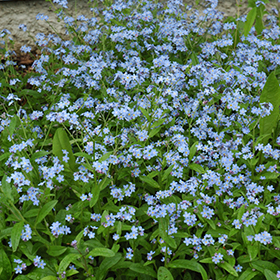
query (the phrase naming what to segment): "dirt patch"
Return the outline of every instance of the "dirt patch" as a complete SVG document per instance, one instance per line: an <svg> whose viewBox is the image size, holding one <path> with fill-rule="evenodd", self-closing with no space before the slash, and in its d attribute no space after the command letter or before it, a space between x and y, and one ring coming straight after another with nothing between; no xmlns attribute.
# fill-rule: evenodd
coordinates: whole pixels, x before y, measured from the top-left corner
<svg viewBox="0 0 280 280"><path fill-rule="evenodd" d="M18 52L22 45L31 46L34 50L35 46L35 35L38 33L51 34L55 32L61 35L65 35L65 28L63 22L57 22L57 16L54 12L55 8L61 6L42 0L27 0L23 1L18 1L0 2L0 26L9 30L11 34L6 35L7 41L10 42L9 38L13 39L14 45L9 44L10 47ZM93 14L90 8L93 4L88 0L68 0L68 7L67 11L69 15L75 18L79 15L83 15L90 18ZM224 1L220 0L218 4L218 10L222 11L225 16L235 16L238 12L237 4L240 3L240 0L230 0ZM238 9L240 14L246 14L250 9L247 8L247 1L242 1L242 7ZM200 4L196 5L197 0L184 0L184 3L190 4L201 10L205 8ZM35 19L39 12L45 16L48 16L48 21ZM25 32L18 27L23 24L26 25L27 31ZM273 0L269 7L271 7L277 3L277 0ZM205 1L197 1L203 3Z"/></svg>

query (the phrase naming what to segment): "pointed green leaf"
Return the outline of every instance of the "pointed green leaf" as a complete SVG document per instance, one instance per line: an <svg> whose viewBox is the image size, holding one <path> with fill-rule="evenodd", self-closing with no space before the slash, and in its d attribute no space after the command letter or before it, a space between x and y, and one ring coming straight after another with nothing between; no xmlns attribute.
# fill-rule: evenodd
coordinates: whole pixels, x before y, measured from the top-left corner
<svg viewBox="0 0 280 280"><path fill-rule="evenodd" d="M218 266L224 269L232 275L236 277L238 277L238 273L237 272L233 267L234 266L232 266L228 263L226 262L222 262L224 263L219 263Z"/></svg>
<svg viewBox="0 0 280 280"><path fill-rule="evenodd" d="M247 37L255 21L257 12L257 8L255 7L252 9L251 9L247 15L246 21L244 25L244 36Z"/></svg>
<svg viewBox="0 0 280 280"><path fill-rule="evenodd" d="M53 257L59 256L60 255L64 253L67 249L67 247L55 245L51 245L47 251L47 254Z"/></svg>
<svg viewBox="0 0 280 280"><path fill-rule="evenodd" d="M34 160L42 157L49 154L49 152L45 151L39 151L35 153L31 156L31 161L35 161Z"/></svg>
<svg viewBox="0 0 280 280"><path fill-rule="evenodd" d="M165 119L161 119L153 123L153 125L151 127L152 129L158 126L161 126L165 121Z"/></svg>
<svg viewBox="0 0 280 280"><path fill-rule="evenodd" d="M81 157L85 158L91 161L93 160L93 156L88 154L84 152L78 152L74 154L74 156Z"/></svg>
<svg viewBox="0 0 280 280"><path fill-rule="evenodd" d="M22 221L20 222L15 224L12 229L11 236L12 249L14 253L16 251L20 241L21 234L24 224L24 222Z"/></svg>
<svg viewBox="0 0 280 280"><path fill-rule="evenodd" d="M9 134L11 135L13 134L16 127L17 126L19 125L20 121L17 115L14 115L13 118L12 118L8 128L9 130Z"/></svg>
<svg viewBox="0 0 280 280"><path fill-rule="evenodd" d="M47 276L41 279L42 280L57 280L57 277L55 276L50 276L52 275L48 276Z"/></svg>
<svg viewBox="0 0 280 280"><path fill-rule="evenodd" d="M71 145L70 144L69 139L67 134L63 128L58 128L55 133L54 135L53 142L53 154L58 157L61 162L65 163L66 166L69 166L72 171L75 171L76 167L75 162L75 158L73 154ZM62 150L66 150L68 153L69 161L66 163L62 161L63 155L63 154Z"/></svg>
<svg viewBox="0 0 280 280"><path fill-rule="evenodd" d="M115 256L115 252L107 248L95 248L89 252L86 257L87 259L90 256L97 257L95 256L111 257Z"/></svg>
<svg viewBox="0 0 280 280"><path fill-rule="evenodd" d="M216 226L214 221L212 220L206 219L206 222L210 225L212 229L216 230Z"/></svg>
<svg viewBox="0 0 280 280"><path fill-rule="evenodd" d="M138 273L143 274L149 275L155 278L157 277L156 273L152 268L147 266L143 266L142 264L138 263L133 263L128 267L132 270Z"/></svg>
<svg viewBox="0 0 280 280"><path fill-rule="evenodd" d="M198 261L192 260L184 260L178 259L173 261L168 264L168 267L173 268L180 268L189 270L194 271L200 273L201 273L202 277L203 280L207 280L208 278L207 274L205 270L202 265L197 262ZM212 264L212 260L211 258L211 262Z"/></svg>
<svg viewBox="0 0 280 280"><path fill-rule="evenodd" d="M104 278L108 272L110 268L118 263L122 257L122 254L120 253L118 253L113 257L108 258L108 257L103 260L101 264L97 270L95 275L96 279L100 279L100 280L104 279Z"/></svg>
<svg viewBox="0 0 280 280"><path fill-rule="evenodd" d="M112 180L113 179L111 179L107 177L105 177L100 184L100 191L101 191L107 187L109 185Z"/></svg>
<svg viewBox="0 0 280 280"><path fill-rule="evenodd" d="M54 201L50 201L43 206L39 211L37 219L36 224L40 223L49 213L55 206L57 204L58 200L52 200Z"/></svg>
<svg viewBox="0 0 280 280"><path fill-rule="evenodd" d="M23 214L23 217L26 218L36 217L38 214L38 209L36 208L37 209L32 209Z"/></svg>
<svg viewBox="0 0 280 280"><path fill-rule="evenodd" d="M200 173L204 174L205 172L205 171L202 166L199 165L194 163L191 163L189 166L189 168L199 173Z"/></svg>
<svg viewBox="0 0 280 280"><path fill-rule="evenodd" d="M98 184L94 184L91 190L92 196L92 197L89 204L91 208L92 207L95 205L99 198L100 192L100 185Z"/></svg>
<svg viewBox="0 0 280 280"><path fill-rule="evenodd" d="M177 245L174 239L170 236L169 236L167 232L168 228L168 224L167 217L163 218L160 218L159 221L159 233L162 238L167 244L169 246L174 249L178 248L177 247Z"/></svg>
<svg viewBox="0 0 280 280"><path fill-rule="evenodd" d="M276 274L271 271L272 270L264 269L264 274L267 280L279 280L279 279L276 275Z"/></svg>
<svg viewBox="0 0 280 280"><path fill-rule="evenodd" d="M159 174L161 172L157 171L152 171L151 173L147 174L147 177L153 178Z"/></svg>
<svg viewBox="0 0 280 280"><path fill-rule="evenodd" d="M160 267L159 268L157 274L157 279L160 280L174 280L174 279L172 275L168 269L162 266Z"/></svg>
<svg viewBox="0 0 280 280"><path fill-rule="evenodd" d="M239 277L238 280L250 280L256 276L256 275L260 273L255 271L254 270L253 272L251 268L246 269Z"/></svg>
<svg viewBox="0 0 280 280"><path fill-rule="evenodd" d="M12 189L11 184L6 181L7 179L7 175L4 175L1 182L2 182L2 186L0 186L2 190L2 191L7 198L8 199L12 201L10 202L14 202L14 199L12 195Z"/></svg>
<svg viewBox="0 0 280 280"><path fill-rule="evenodd" d="M145 176L139 176L140 180L141 180L146 183L155 188L160 188L160 186L156 181L149 177Z"/></svg>
<svg viewBox="0 0 280 280"><path fill-rule="evenodd" d="M274 274L275 272L276 274L279 269L278 270L278 266L271 262L267 261L258 260L256 261L251 262L251 266L255 269L263 273L264 273L265 268L266 269L268 269L274 272Z"/></svg>
<svg viewBox="0 0 280 280"><path fill-rule="evenodd" d="M213 261L211 257L210 257L208 258L206 258L199 261L202 263L213 263Z"/></svg>
<svg viewBox="0 0 280 280"><path fill-rule="evenodd" d="M0 156L0 162L1 162L5 159L9 157L11 154L12 153L6 153Z"/></svg>
<svg viewBox="0 0 280 280"><path fill-rule="evenodd" d="M263 17L262 7L259 6L257 9L257 13L256 17L255 28L258 36L259 35L262 33L262 32L264 28Z"/></svg>
<svg viewBox="0 0 280 280"><path fill-rule="evenodd" d="M148 112L146 111L147 110L141 107L139 107L139 108L142 113L146 118L150 123L150 121L151 119Z"/></svg>
<svg viewBox="0 0 280 280"><path fill-rule="evenodd" d="M155 135L158 134L161 129L161 127L157 127L156 129L152 129L149 134L149 138L151 138Z"/></svg>
<svg viewBox="0 0 280 280"><path fill-rule="evenodd" d="M32 279L24 275L18 275L17 277L12 280L29 280Z"/></svg>
<svg viewBox="0 0 280 280"><path fill-rule="evenodd" d="M253 177L258 180L261 179L259 178L263 176L267 179L273 180L278 178L280 174L275 172L263 172L257 176Z"/></svg>
<svg viewBox="0 0 280 280"><path fill-rule="evenodd" d="M273 131L276 128L279 116L280 96L280 90L279 83L273 71L268 77L260 97L260 103L265 103L269 102L273 105L273 109L270 115L260 119L260 136L267 134L271 135ZM269 137L266 137L263 141L264 144L266 144Z"/></svg>
<svg viewBox="0 0 280 280"><path fill-rule="evenodd" d="M105 154L100 158L98 160L100 163L108 159L113 152L112 150L111 152L109 152Z"/></svg>
<svg viewBox="0 0 280 280"><path fill-rule="evenodd" d="M191 161L195 154L197 150L198 141L197 141L194 143L193 144L190 149L189 154L189 161Z"/></svg>
<svg viewBox="0 0 280 280"><path fill-rule="evenodd" d="M10 279L10 278L12 274L13 273L11 264L9 259L7 255L4 250L4 249L1 248L0 251L0 268L3 268L2 272L0 276L0 279Z"/></svg>
<svg viewBox="0 0 280 280"><path fill-rule="evenodd" d="M247 248L248 252L248 254L250 258L251 261L255 259L259 251L260 250L258 245L254 244L249 244Z"/></svg>
<svg viewBox="0 0 280 280"><path fill-rule="evenodd" d="M168 169L164 171L162 179L162 181L165 181L171 172L172 172L174 165L171 165Z"/></svg>
<svg viewBox="0 0 280 280"><path fill-rule="evenodd" d="M199 59L198 61L197 54L194 52L192 52L191 57L193 67L194 66L198 64L199 64Z"/></svg>
<svg viewBox="0 0 280 280"><path fill-rule="evenodd" d="M65 271L66 271L67 268L71 262L81 257L80 254L75 254L71 253L73 254L69 254L64 257L61 261L59 265L59 269L58 270L59 274L60 274Z"/></svg>

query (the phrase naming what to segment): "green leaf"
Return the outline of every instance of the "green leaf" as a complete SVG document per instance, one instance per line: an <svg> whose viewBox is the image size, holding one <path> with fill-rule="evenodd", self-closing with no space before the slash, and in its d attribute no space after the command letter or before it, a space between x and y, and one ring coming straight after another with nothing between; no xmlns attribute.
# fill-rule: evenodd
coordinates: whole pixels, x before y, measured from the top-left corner
<svg viewBox="0 0 280 280"><path fill-rule="evenodd" d="M189 168L199 173L200 173L204 174L205 172L205 171L202 166L199 165L194 163L190 163L192 164L189 164Z"/></svg>
<svg viewBox="0 0 280 280"><path fill-rule="evenodd" d="M64 257L61 261L59 265L58 271L60 275L64 270L65 272L70 263L74 261L75 260L76 260L81 257L79 254L75 254L71 253L73 254L69 254Z"/></svg>
<svg viewBox="0 0 280 280"><path fill-rule="evenodd" d="M206 219L206 222L210 225L212 229L216 230L216 226L214 221L212 220Z"/></svg>
<svg viewBox="0 0 280 280"><path fill-rule="evenodd" d="M67 249L66 247L55 245L51 245L47 251L48 255L49 255L53 257L59 256L60 255L64 253Z"/></svg>
<svg viewBox="0 0 280 280"><path fill-rule="evenodd" d="M12 249L14 253L16 251L20 241L21 234L24 224L24 222L22 221L20 222L15 224L12 229L11 236Z"/></svg>
<svg viewBox="0 0 280 280"><path fill-rule="evenodd" d="M280 174L275 172L261 172L261 174L258 174L260 175L253 177L256 179L254 180L259 180L260 178L260 177L264 176L266 178L265 181L266 179L273 180L274 180L278 178Z"/></svg>
<svg viewBox="0 0 280 280"><path fill-rule="evenodd" d="M53 139L53 154L59 158L62 163L63 154L62 150L66 150L68 153L69 160L68 161L65 165L70 167L71 170L74 171L76 170L75 159L74 154L73 156L72 148L69 141L67 134L63 128L58 128L55 133Z"/></svg>
<svg viewBox="0 0 280 280"><path fill-rule="evenodd" d="M92 207L95 205L99 198L100 192L100 186L97 182L97 184L93 184L93 186L91 190L91 192L93 195L91 199L89 204L91 208Z"/></svg>
<svg viewBox="0 0 280 280"><path fill-rule="evenodd" d="M22 91L21 89L21 93L32 96L33 97L40 98L42 97L42 93L39 92L35 90L25 89L23 89Z"/></svg>
<svg viewBox="0 0 280 280"><path fill-rule="evenodd" d="M198 57L197 59L197 54L194 52L192 52L191 57L193 67L194 66L198 64L199 64Z"/></svg>
<svg viewBox="0 0 280 280"><path fill-rule="evenodd" d="M93 160L93 156L88 154L84 152L78 152L73 155L75 156L85 158L91 161Z"/></svg>
<svg viewBox="0 0 280 280"><path fill-rule="evenodd" d="M159 128L153 129L151 130L149 134L149 138L151 138L155 135L158 134L161 129L161 127L157 127Z"/></svg>
<svg viewBox="0 0 280 280"><path fill-rule="evenodd" d="M159 171L152 171L151 173L147 174L147 177L153 178L159 174Z"/></svg>
<svg viewBox="0 0 280 280"><path fill-rule="evenodd" d="M276 274L271 271L272 270L264 269L264 274L267 280L279 280L279 279L276 275Z"/></svg>
<svg viewBox="0 0 280 280"><path fill-rule="evenodd" d="M246 21L244 25L244 36L247 37L253 25L256 18L257 10L257 8L255 7L252 9L251 9L247 15Z"/></svg>
<svg viewBox="0 0 280 280"><path fill-rule="evenodd" d="M167 169L165 170L163 174L162 181L165 181L171 172L172 172L174 165L172 165Z"/></svg>
<svg viewBox="0 0 280 280"><path fill-rule="evenodd" d="M240 222L243 215L245 212L245 204L243 204L237 211L237 218Z"/></svg>
<svg viewBox="0 0 280 280"><path fill-rule="evenodd" d="M111 181L113 179L111 179L107 177L105 177L102 181L100 185L100 189L101 191L106 188Z"/></svg>
<svg viewBox="0 0 280 280"><path fill-rule="evenodd" d="M250 280L256 276L256 275L260 273L253 271L251 270L253 269L249 268L247 269L242 273L238 279L239 280Z"/></svg>
<svg viewBox="0 0 280 280"><path fill-rule="evenodd" d="M9 259L3 248L1 248L0 251L0 268L4 268L3 269L0 276L1 277L0 279L10 279L11 276L13 272L12 271L12 267Z"/></svg>
<svg viewBox="0 0 280 280"><path fill-rule="evenodd" d="M199 261L202 263L213 263L213 261L211 257L210 258L206 258Z"/></svg>
<svg viewBox="0 0 280 280"><path fill-rule="evenodd" d="M26 218L36 217L38 214L38 209L32 209L23 214L23 217Z"/></svg>
<svg viewBox="0 0 280 280"><path fill-rule="evenodd" d="M114 257L109 258L105 258L102 262L98 269L97 269L95 277L97 278L95 279L102 280L104 278L109 271L110 268L118 263L122 257L122 255L121 253L117 253Z"/></svg>
<svg viewBox="0 0 280 280"><path fill-rule="evenodd" d="M160 188L160 186L156 181L149 177L145 176L139 176L140 180L141 180L146 183L155 188Z"/></svg>
<svg viewBox="0 0 280 280"><path fill-rule="evenodd" d="M41 279L42 280L57 280L57 277L55 276L47 276Z"/></svg>
<svg viewBox="0 0 280 280"><path fill-rule="evenodd" d="M157 279L160 280L172 280L174 279L172 275L168 269L162 266L160 267L159 268L157 274Z"/></svg>
<svg viewBox="0 0 280 280"><path fill-rule="evenodd" d="M173 261L168 264L168 267L173 268L180 268L189 270L194 271L200 273L201 273L202 277L203 280L207 280L208 278L207 274L205 270L202 265L197 262L198 261L192 260L184 260L178 259ZM212 258L211 261L212 263Z"/></svg>
<svg viewBox="0 0 280 280"><path fill-rule="evenodd" d="M248 254L250 258L251 261L255 259L260 249L258 245L254 244L253 245L249 244L247 248L248 252Z"/></svg>
<svg viewBox="0 0 280 280"><path fill-rule="evenodd" d="M2 189L2 191L7 198L7 199L11 200L12 204L14 201L14 199L12 195L12 191L11 184L6 181L7 179L7 175L4 175L2 179L2 186L0 186Z"/></svg>
<svg viewBox="0 0 280 280"><path fill-rule="evenodd" d="M68 270L66 273L66 277L70 277L71 276L79 273L79 271L72 269ZM72 279L74 278L70 278L68 279ZM92 280L91 278L90 280Z"/></svg>
<svg viewBox="0 0 280 280"><path fill-rule="evenodd" d="M234 266L232 266L228 263L226 262L222 262L224 263L219 263L218 266L224 269L232 275L236 277L238 277L238 273L237 272L233 267Z"/></svg>
<svg viewBox="0 0 280 280"><path fill-rule="evenodd" d="M194 143L193 144L190 149L189 154L189 161L191 161L195 154L197 150L198 141L197 141Z"/></svg>
<svg viewBox="0 0 280 280"><path fill-rule="evenodd" d="M108 152L105 154L100 158L98 160L100 163L108 159L113 152L113 151L109 152Z"/></svg>
<svg viewBox="0 0 280 280"><path fill-rule="evenodd" d="M33 161L38 158L40 158L44 156L49 154L49 152L45 151L39 151L35 153L31 156L31 161Z"/></svg>
<svg viewBox="0 0 280 280"><path fill-rule="evenodd" d="M255 27L257 34L258 35L260 35L262 32L264 28L263 20L263 16L262 7L260 6L258 7L257 8L257 14L256 18Z"/></svg>
<svg viewBox="0 0 280 280"><path fill-rule="evenodd" d="M263 273L264 273L265 268L266 269L268 269L274 272L274 274L275 272L276 274L279 269L278 270L278 266L271 262L267 261L258 260L256 261L251 262L251 266L255 269Z"/></svg>
<svg viewBox="0 0 280 280"><path fill-rule="evenodd" d="M165 121L165 119L161 119L153 123L153 125L151 127L152 129L158 126L161 126Z"/></svg>
<svg viewBox="0 0 280 280"><path fill-rule="evenodd" d="M113 257L115 256L115 252L107 248L95 248L89 252L86 257L87 259L90 256L97 257L95 256L109 257Z"/></svg>
<svg viewBox="0 0 280 280"><path fill-rule="evenodd" d="M8 128L9 130L9 134L11 135L13 134L16 127L17 126L19 125L20 121L17 115L14 115L13 118L12 118Z"/></svg>
<svg viewBox="0 0 280 280"><path fill-rule="evenodd" d="M168 235L167 231L168 229L168 224L167 217L163 218L160 218L159 221L159 233L162 238L171 248L176 249L177 247L177 245L174 239Z"/></svg>
<svg viewBox="0 0 280 280"><path fill-rule="evenodd" d="M157 277L156 273L152 268L147 266L143 266L142 264L138 263L133 263L129 266L129 270L130 269L136 272L141 274L145 274L151 276L155 278Z"/></svg>
<svg viewBox="0 0 280 280"><path fill-rule="evenodd" d="M260 97L260 103L265 103L269 102L273 105L273 109L270 115L260 119L260 136L267 134L271 135L273 131L276 128L279 116L280 96L280 89L278 81L273 71L268 77ZM262 143L266 144L269 137L265 137Z"/></svg>
<svg viewBox="0 0 280 280"><path fill-rule="evenodd" d="M9 157L11 154L12 153L6 153L0 156L0 162L1 162L5 159Z"/></svg>
<svg viewBox="0 0 280 280"><path fill-rule="evenodd" d="M58 200L52 200L54 201L50 201L43 206L39 211L38 216L36 222L36 224L40 223L49 213L55 206L57 204Z"/></svg>
<svg viewBox="0 0 280 280"><path fill-rule="evenodd" d="M140 107L139 108L142 113L146 118L150 123L150 121L151 119L148 112L144 109L145 108Z"/></svg>
<svg viewBox="0 0 280 280"><path fill-rule="evenodd" d="M16 280L29 280L32 279L24 275L19 275L15 278L13 279Z"/></svg>

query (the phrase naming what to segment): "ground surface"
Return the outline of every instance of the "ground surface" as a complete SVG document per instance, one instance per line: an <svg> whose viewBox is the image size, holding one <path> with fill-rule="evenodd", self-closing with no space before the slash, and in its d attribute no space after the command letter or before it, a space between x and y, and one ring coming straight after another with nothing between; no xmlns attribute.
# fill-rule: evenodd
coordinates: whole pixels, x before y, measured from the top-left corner
<svg viewBox="0 0 280 280"><path fill-rule="evenodd" d="M10 1L6 2L0 1L0 27L8 29L11 33L10 37L14 40L14 48L17 52L21 46L24 45L35 47L34 41L30 35L35 36L38 32L46 34L54 33L53 28L54 27L59 34L64 34L65 30L62 22L57 23L56 16L53 5L51 3L44 0L22 0L20 1ZM88 0L68 0L69 14L74 17L82 14L88 17L92 16L88 3ZM218 10L224 12L225 16L235 16L237 12L237 1L239 4L241 0L231 0L227 1L219 0ZM39 12L50 17L48 21L52 26L52 28L46 21L40 20L35 20ZM248 12L247 1L242 0L243 7L240 10L240 14L244 14ZM17 27L21 24L26 24L27 28L29 32L24 32ZM192 4L196 2L195 0L184 0L185 3ZM202 5L198 5L197 8L203 9ZM275 3L277 0L273 0Z"/></svg>

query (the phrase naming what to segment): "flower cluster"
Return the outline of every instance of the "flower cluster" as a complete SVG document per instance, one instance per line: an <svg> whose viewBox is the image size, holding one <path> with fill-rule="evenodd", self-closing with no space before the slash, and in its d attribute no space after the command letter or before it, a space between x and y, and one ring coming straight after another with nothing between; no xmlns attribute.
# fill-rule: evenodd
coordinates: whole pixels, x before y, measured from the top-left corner
<svg viewBox="0 0 280 280"><path fill-rule="evenodd" d="M102 0L102 7L91 7L92 18L80 14L76 19L65 13L67 0L53 0L60 7L57 12L59 19L64 22L70 40L64 40L55 34L38 34L34 37L41 52L23 78L15 75L15 66L10 51L5 51L0 66L4 76L1 83L3 111L0 116L1 147L0 152L0 204L3 215L3 238L11 237L4 259L28 257L26 264L20 259L15 259L15 273L22 273L33 259L35 268L29 268L34 279L40 270L40 277L67 277L78 273L77 278L90 277L105 279L107 274L114 278L120 270L126 277L144 275L156 278L158 268L168 269L175 279L207 277L222 279L227 272L245 279L252 267L258 270L258 277L273 278L280 266L278 250L279 244L278 229L280 210L279 182L280 134L278 115L279 101L280 32L279 19L272 13L264 12L267 3L250 1L253 11L247 18L226 19L216 8L219 1L208 0L200 12L178 0L171 0L165 5L156 1L118 0L111 4ZM16 221L25 221L19 242L12 227ZM196 269L186 273L172 267L183 267L187 263ZM257 261L276 263L265 270ZM37 20L48 20L47 16L39 13ZM30 53L30 47L22 46L22 53ZM10 33L6 30L2 30L1 38ZM258 244L259 254L251 242ZM22 23L19 28L25 31L27 27ZM257 18L249 20L257 10ZM255 22L255 26L250 27L249 22Z"/></svg>

